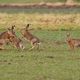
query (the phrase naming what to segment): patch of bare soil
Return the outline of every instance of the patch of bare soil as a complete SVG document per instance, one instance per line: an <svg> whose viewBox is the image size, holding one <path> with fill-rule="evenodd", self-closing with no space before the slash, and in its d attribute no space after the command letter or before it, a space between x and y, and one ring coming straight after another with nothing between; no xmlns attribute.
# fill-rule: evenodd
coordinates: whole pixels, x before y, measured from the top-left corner
<svg viewBox="0 0 80 80"><path fill-rule="evenodd" d="M21 3L23 4L17 3L8 3L10 4L6 3L2 3L0 4L0 8L6 8L4 7L13 8L44 8L42 7L47 8L63 8L76 7L80 7L80 4L78 3L59 3L61 2L55 3L48 3L42 2L40 3L25 3L27 4Z"/></svg>

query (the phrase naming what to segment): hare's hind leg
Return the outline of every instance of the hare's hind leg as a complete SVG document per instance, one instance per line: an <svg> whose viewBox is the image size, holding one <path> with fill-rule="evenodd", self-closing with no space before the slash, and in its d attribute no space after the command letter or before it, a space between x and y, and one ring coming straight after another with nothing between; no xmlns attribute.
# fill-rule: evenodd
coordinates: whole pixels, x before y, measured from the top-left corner
<svg viewBox="0 0 80 80"><path fill-rule="evenodd" d="M37 50L39 50L39 44L37 44Z"/></svg>
<svg viewBox="0 0 80 80"><path fill-rule="evenodd" d="M33 50L35 48L35 44L32 42L31 41L31 45L32 47L28 50Z"/></svg>
<svg viewBox="0 0 80 80"><path fill-rule="evenodd" d="M39 50L39 46L40 44L36 42L35 43L31 42L31 46L33 46L28 50L33 50L35 47L38 51Z"/></svg>
<svg viewBox="0 0 80 80"><path fill-rule="evenodd" d="M36 44L36 49L39 50L40 46L39 45L41 44L37 43Z"/></svg>
<svg viewBox="0 0 80 80"><path fill-rule="evenodd" d="M33 50L35 47L36 46L32 46L29 50Z"/></svg>
<svg viewBox="0 0 80 80"><path fill-rule="evenodd" d="M28 50L33 50L35 47L38 51L39 49L39 44L38 43L35 43L31 45L33 46Z"/></svg>

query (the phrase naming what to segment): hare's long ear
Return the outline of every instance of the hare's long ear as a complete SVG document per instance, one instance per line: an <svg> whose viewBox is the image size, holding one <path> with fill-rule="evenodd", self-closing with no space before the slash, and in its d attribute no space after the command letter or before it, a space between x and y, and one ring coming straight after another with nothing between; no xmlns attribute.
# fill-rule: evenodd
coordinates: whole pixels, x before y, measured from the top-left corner
<svg viewBox="0 0 80 80"><path fill-rule="evenodd" d="M26 29L27 31L28 29L30 25L31 24L27 24Z"/></svg>
<svg viewBox="0 0 80 80"><path fill-rule="evenodd" d="M11 29L14 30L15 29L15 25L13 25Z"/></svg>

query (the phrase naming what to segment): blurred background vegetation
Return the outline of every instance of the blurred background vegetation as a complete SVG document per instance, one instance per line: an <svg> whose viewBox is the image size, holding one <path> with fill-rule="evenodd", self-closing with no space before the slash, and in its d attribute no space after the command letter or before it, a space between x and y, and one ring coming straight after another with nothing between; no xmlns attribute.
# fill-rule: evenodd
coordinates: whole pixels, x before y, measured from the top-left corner
<svg viewBox="0 0 80 80"><path fill-rule="evenodd" d="M72 1L76 2L80 2L80 0L0 0L0 3L33 3L46 2L68 2L66 1L70 2L74 2Z"/></svg>

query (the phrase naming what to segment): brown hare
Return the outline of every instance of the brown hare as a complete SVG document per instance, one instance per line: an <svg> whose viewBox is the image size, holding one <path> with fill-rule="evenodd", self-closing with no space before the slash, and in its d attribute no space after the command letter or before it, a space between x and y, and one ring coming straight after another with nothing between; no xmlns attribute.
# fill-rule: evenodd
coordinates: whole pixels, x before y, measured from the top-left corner
<svg viewBox="0 0 80 80"><path fill-rule="evenodd" d="M29 30L29 25L31 24L27 24L26 28L22 29L21 32L24 38L28 40L31 44L32 47L28 50L31 50L35 48L37 45L37 49L39 49L39 46L40 42L39 38L38 38L32 34L31 33Z"/></svg>
<svg viewBox="0 0 80 80"><path fill-rule="evenodd" d="M14 37L14 30L13 32L14 26L12 26L11 30L9 27L7 31L1 33L0 36L0 49L4 49L3 46L4 45L10 42L10 37Z"/></svg>
<svg viewBox="0 0 80 80"><path fill-rule="evenodd" d="M16 26L12 26L11 29L9 27L7 31L0 33L0 39L3 39L7 41L8 42L9 42L9 38L15 35L14 28Z"/></svg>
<svg viewBox="0 0 80 80"><path fill-rule="evenodd" d="M74 49L76 47L80 47L80 39L75 39L71 38L70 33L68 33L67 36L67 42L71 49Z"/></svg>
<svg viewBox="0 0 80 80"><path fill-rule="evenodd" d="M17 37L14 31L15 25L14 26L13 25L11 29L7 29L9 30L8 35L9 33L9 41L13 46L14 44L14 48L15 47L18 49L24 49L23 43L21 39ZM11 31L11 32L10 33L10 31Z"/></svg>
<svg viewBox="0 0 80 80"><path fill-rule="evenodd" d="M4 32L0 34L0 50L4 49L3 46L8 43L10 43L16 47L18 49L24 49L24 47L21 39L17 37L14 31L15 25L13 26L10 28L9 28Z"/></svg>

